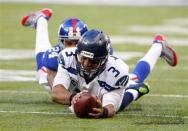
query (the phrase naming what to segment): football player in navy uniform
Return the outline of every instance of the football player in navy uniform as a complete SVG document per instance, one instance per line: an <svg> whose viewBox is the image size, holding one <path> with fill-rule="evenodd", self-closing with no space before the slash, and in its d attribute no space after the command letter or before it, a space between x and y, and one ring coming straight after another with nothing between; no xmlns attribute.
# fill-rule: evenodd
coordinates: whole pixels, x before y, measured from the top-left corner
<svg viewBox="0 0 188 131"><path fill-rule="evenodd" d="M112 55L109 55L109 38L103 31L94 29L88 31L82 35L78 42L77 46L74 48L66 48L60 53L58 71L54 80L52 91L52 98L55 102L63 104L68 104L72 105L78 100L83 92L88 91L94 95L98 96L98 102L101 107L93 108L94 112L89 114L95 118L100 118L113 117L116 112L122 110L126 107L134 100L136 100L143 95L147 94L149 91L148 86L143 83L143 82L149 74L153 68L157 60L160 56L166 60L171 66L175 66L177 62L176 54L173 49L169 47L164 39L161 35L157 35L154 40L153 44L149 51L146 54L138 63L133 74L129 74L129 69L126 63Z"/></svg>

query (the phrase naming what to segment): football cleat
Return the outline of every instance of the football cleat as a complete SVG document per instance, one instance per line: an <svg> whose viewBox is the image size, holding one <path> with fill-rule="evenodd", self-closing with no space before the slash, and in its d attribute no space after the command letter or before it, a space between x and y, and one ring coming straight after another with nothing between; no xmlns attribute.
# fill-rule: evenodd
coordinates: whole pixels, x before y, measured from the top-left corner
<svg viewBox="0 0 188 131"><path fill-rule="evenodd" d="M163 35L158 35L156 36L155 37L153 43L160 43L162 46L162 52L160 57L164 59L170 66L176 66L177 64L177 56L175 51L170 47L169 46L167 43L167 42L164 37Z"/></svg>
<svg viewBox="0 0 188 131"><path fill-rule="evenodd" d="M138 97L135 99L137 100L142 96L149 93L149 85L145 83L138 83L134 84L130 84L126 89L126 90L131 89L137 90L138 92Z"/></svg>
<svg viewBox="0 0 188 131"><path fill-rule="evenodd" d="M49 20L52 15L52 10L47 8L43 8L45 9L39 10L41 11L31 12L27 15L22 18L21 24L24 26L29 27L36 28L37 24L37 20L41 17L43 17L47 20Z"/></svg>

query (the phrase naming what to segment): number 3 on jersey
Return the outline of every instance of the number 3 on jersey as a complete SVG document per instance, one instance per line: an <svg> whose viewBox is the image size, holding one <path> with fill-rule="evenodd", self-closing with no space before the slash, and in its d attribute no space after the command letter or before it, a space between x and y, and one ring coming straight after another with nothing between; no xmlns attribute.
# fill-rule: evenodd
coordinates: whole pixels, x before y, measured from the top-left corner
<svg viewBox="0 0 188 131"><path fill-rule="evenodd" d="M108 70L110 73L110 71L115 74L115 78L116 77L121 73L114 67L110 67Z"/></svg>

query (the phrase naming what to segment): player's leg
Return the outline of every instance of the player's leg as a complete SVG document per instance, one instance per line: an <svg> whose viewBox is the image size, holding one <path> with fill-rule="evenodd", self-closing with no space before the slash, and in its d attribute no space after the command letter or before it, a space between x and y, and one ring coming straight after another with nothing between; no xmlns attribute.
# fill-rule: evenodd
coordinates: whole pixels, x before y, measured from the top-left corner
<svg viewBox="0 0 188 131"><path fill-rule="evenodd" d="M147 85L143 83L153 69L159 57L160 57L166 60L167 63L171 66L175 66L177 63L177 57L175 51L167 45L166 41L162 35L157 35L154 39L152 46L146 54L137 64L134 70L133 74L130 75L130 79L134 82L133 83L129 83L129 87L125 90L123 101L121 107L121 109L123 109L129 105L132 101L137 99L141 97L143 95L147 94L149 91L148 85Z"/></svg>
<svg viewBox="0 0 188 131"><path fill-rule="evenodd" d="M151 47L144 57L140 59L135 68L133 74L135 74L136 77L134 78L133 76L133 79L137 79L138 82L144 82L144 81L148 76L153 69L158 59L159 58L161 57L163 59L171 66L176 66L177 62L177 57L175 51L170 47L169 46L166 41L163 35L157 35L154 39L153 43Z"/></svg>
<svg viewBox="0 0 188 131"><path fill-rule="evenodd" d="M27 15L23 17L22 21L22 25L26 27L30 27L36 29L35 53L36 59L36 63L37 69L36 78L39 83L39 84L43 85L43 86L49 93L51 92L51 88L48 85L48 79L47 81L48 73L48 69L44 66L44 62L43 62L45 58L45 54L47 51L48 50L52 48L51 44L49 40L48 29L48 21L52 15L52 10L50 9L46 9L46 8L39 11L33 12L32 12Z"/></svg>
<svg viewBox="0 0 188 131"><path fill-rule="evenodd" d="M47 20L43 17L40 17L37 22L36 33L36 39L35 50L36 60L37 66L37 70L41 68L43 66L44 66L42 62L42 60L44 52L52 48L52 46L50 42L49 43L48 30L48 24Z"/></svg>
<svg viewBox="0 0 188 131"><path fill-rule="evenodd" d="M42 65L43 67L42 61L42 57L45 51L46 51L52 47L51 44L49 40L48 31L48 21L50 18L52 14L52 10L50 9L46 9L46 8L39 11L33 12L32 12L27 15L23 17L22 21L22 25L28 27L30 27L36 29L36 38L35 51L37 67L37 70L41 69Z"/></svg>

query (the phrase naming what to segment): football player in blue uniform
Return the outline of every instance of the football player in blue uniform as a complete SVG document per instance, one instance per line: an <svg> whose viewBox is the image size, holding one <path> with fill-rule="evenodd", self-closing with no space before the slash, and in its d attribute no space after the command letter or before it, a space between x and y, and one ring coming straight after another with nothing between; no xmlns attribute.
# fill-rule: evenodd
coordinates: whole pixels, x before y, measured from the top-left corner
<svg viewBox="0 0 188 131"><path fill-rule="evenodd" d="M52 45L49 40L48 31L48 20L51 18L52 14L52 10L47 8L34 12L31 12L25 16L23 18L21 22L23 26L28 27L30 27L36 29L36 38L35 51L37 68L37 72L36 77L39 84L43 86L50 94L51 92L51 88L53 84L53 80L56 74L58 66L58 58L59 52L65 48L68 48L75 47L79 39L88 29L88 27L85 22L84 22L78 18L70 18L66 19L63 23L60 24L58 32L58 43L56 46L52 47ZM112 54L113 50L110 43L110 48L109 53Z"/></svg>
<svg viewBox="0 0 188 131"><path fill-rule="evenodd" d="M36 77L40 85L44 85L43 86L49 93L51 92L51 88L53 84L53 80L56 74L58 66L58 58L59 52L65 48L75 47L78 41L82 34L86 32L88 30L88 26L81 20L78 18L70 18L66 19L63 23L60 24L58 34L58 44L55 46L53 48L49 40L48 31L48 20L51 18L52 14L52 10L47 8L45 8L41 10L40 11L32 12L23 17L22 21L22 25L27 27L31 27L35 29L36 29L36 38L35 51L37 67L37 73Z"/></svg>

